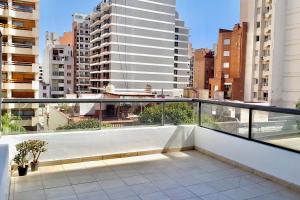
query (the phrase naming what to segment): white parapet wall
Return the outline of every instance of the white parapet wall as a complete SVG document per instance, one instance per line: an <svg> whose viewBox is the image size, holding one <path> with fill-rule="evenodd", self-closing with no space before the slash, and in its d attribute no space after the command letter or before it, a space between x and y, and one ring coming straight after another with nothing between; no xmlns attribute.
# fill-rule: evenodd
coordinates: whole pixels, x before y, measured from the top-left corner
<svg viewBox="0 0 300 200"><path fill-rule="evenodd" d="M9 173L9 152L8 145L0 145L0 200L6 200L8 199L9 189L10 178Z"/></svg>
<svg viewBox="0 0 300 200"><path fill-rule="evenodd" d="M157 150L168 149L174 149L194 146L194 125L186 125L182 126L165 126L132 128L112 129L107 129L95 131L70 132L64 133L51 133L23 135L2 136L0 142L5 143L10 145L10 158L15 154L15 144L16 144L25 140L34 139L44 140L48 142L48 151L41 156L41 161L47 161L64 160L89 157L114 154Z"/></svg>
<svg viewBox="0 0 300 200"><path fill-rule="evenodd" d="M195 127L195 148L204 150L214 154L256 170L257 171L277 178L290 183L300 186L300 172L299 168L300 164L300 155L289 151L266 145L242 139L211 130L199 127Z"/></svg>

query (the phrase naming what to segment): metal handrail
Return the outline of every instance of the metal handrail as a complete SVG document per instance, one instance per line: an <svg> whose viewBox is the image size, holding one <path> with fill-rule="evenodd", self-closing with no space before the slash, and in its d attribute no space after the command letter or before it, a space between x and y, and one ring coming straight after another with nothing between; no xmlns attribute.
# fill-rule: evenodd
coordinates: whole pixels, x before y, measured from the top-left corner
<svg viewBox="0 0 300 200"><path fill-rule="evenodd" d="M185 102L191 102L205 104L210 104L224 106L240 108L245 109L251 109L261 111L263 111L290 114L300 115L300 110L296 109L285 108L270 106L259 105L248 103L240 103L225 101L208 100L196 99L182 98L184 99L164 99L160 98L152 99L57 99L51 98L53 99L3 99L3 103L122 103L127 102L132 103L155 102L159 103L159 102L163 103L164 102L168 103Z"/></svg>

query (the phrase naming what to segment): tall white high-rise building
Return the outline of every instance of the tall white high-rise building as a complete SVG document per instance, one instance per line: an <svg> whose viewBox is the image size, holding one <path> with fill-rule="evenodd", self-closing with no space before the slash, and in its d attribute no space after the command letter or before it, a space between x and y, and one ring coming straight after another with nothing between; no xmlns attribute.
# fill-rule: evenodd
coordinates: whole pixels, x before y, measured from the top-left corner
<svg viewBox="0 0 300 200"><path fill-rule="evenodd" d="M271 105L295 108L296 103L300 100L300 25L300 0L241 0L241 21L248 21L248 34L246 64L245 97L245 101L258 101L267 102Z"/></svg>
<svg viewBox="0 0 300 200"><path fill-rule="evenodd" d="M183 21L179 19L176 9L176 0L130 0L126 1L122 0L103 0L95 9L91 16L91 89L92 93L101 93L109 83L115 86L115 92L144 92L147 85L152 87L152 91L160 93L163 89L165 93L172 93L174 89L182 89L189 85L189 74L188 47L189 31L185 26Z"/></svg>

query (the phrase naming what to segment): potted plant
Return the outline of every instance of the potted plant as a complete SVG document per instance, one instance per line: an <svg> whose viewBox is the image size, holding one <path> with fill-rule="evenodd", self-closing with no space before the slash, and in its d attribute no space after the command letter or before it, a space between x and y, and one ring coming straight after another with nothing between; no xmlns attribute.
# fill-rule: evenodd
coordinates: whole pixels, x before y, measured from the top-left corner
<svg viewBox="0 0 300 200"><path fill-rule="evenodd" d="M27 160L28 152L28 144L27 142L23 142L16 145L16 148L18 152L15 156L13 160L18 166L18 172L19 176L25 176L27 175L28 167L28 158Z"/></svg>
<svg viewBox="0 0 300 200"><path fill-rule="evenodd" d="M32 155L32 157L33 159L31 163L30 161L31 171L37 171L39 166L39 158L42 152L43 153L47 151L46 147L47 143L47 142L39 140L29 140L28 143L28 150Z"/></svg>

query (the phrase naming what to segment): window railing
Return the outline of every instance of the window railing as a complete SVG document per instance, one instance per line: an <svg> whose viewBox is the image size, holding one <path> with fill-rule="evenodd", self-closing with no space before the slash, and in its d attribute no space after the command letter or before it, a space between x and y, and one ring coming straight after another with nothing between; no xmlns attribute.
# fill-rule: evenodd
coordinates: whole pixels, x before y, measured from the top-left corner
<svg viewBox="0 0 300 200"><path fill-rule="evenodd" d="M29 130L38 130L34 133L53 132L71 132L83 130L94 130L129 127L146 126L183 125L190 124L213 130L222 133L259 143L295 152L300 153L300 110L257 105L253 104L236 103L221 101L190 99L3 99L2 105L3 109L8 108L7 104L13 104L21 110L26 107L31 107L37 109L35 120L36 126ZM13 130L2 134L16 134ZM21 133L33 133L25 131Z"/></svg>

